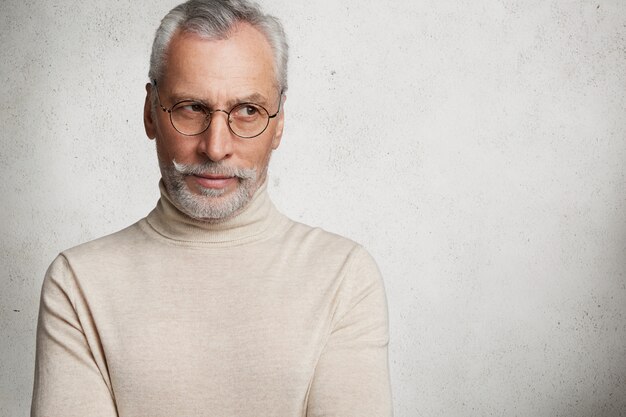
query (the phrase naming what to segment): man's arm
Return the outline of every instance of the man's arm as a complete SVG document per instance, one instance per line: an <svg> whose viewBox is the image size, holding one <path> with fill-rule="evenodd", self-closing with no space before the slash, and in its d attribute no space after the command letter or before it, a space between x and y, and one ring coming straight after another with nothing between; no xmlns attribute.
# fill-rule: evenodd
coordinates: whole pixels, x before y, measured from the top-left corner
<svg viewBox="0 0 626 417"><path fill-rule="evenodd" d="M388 344L388 318L386 298L383 283L375 262L362 248L358 248L351 265L342 283L339 296L346 301L341 302L336 312L331 333L318 362L309 394L307 413L307 417L388 417L393 415L389 377L387 348Z"/></svg>
<svg viewBox="0 0 626 417"><path fill-rule="evenodd" d="M92 331L86 333L82 322L90 322L91 318L86 308L79 314L76 305L75 296L77 289L74 275L66 259L61 254L52 264L46 274L42 289L38 324L34 389L31 410L31 417L87 417L116 417L117 413L110 382L106 369L106 364L96 334ZM92 349L90 344L98 344Z"/></svg>

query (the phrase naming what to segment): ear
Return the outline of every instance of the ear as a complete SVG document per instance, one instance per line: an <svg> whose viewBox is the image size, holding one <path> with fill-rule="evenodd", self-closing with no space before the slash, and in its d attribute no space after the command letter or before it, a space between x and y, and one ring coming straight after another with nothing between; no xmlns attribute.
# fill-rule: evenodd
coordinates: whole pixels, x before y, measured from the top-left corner
<svg viewBox="0 0 626 417"><path fill-rule="evenodd" d="M284 117L285 111L284 104L287 98L286 95L283 95L282 98L280 111L277 117L276 132L272 141L272 150L276 150L280 144L282 137L284 126Z"/></svg>
<svg viewBox="0 0 626 417"><path fill-rule="evenodd" d="M144 106L144 115L143 115L145 131L148 138L153 140L156 136L156 122L153 117L154 115L152 108L152 87L151 83L146 83L146 96Z"/></svg>

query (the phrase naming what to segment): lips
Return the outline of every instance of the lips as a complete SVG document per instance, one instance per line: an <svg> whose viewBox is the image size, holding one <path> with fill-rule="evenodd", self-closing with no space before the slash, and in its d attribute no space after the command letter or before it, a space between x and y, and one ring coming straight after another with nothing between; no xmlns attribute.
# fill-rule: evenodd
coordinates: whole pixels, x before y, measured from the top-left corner
<svg viewBox="0 0 626 417"><path fill-rule="evenodd" d="M225 188L237 181L237 177L228 175L214 174L200 174L198 175L191 175L190 177L200 186L204 188L220 189Z"/></svg>
<svg viewBox="0 0 626 417"><path fill-rule="evenodd" d="M234 177L233 175L229 175L221 174L223 175L217 174L197 174L199 175L195 175L195 176L212 180L216 180L232 178Z"/></svg>

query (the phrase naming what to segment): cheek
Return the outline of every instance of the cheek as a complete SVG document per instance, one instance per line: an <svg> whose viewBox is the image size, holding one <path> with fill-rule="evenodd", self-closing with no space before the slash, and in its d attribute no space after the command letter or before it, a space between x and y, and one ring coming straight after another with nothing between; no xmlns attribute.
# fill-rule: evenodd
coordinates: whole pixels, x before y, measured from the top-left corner
<svg viewBox="0 0 626 417"><path fill-rule="evenodd" d="M165 162L170 162L174 156L169 141L163 139L159 136L157 136L156 141L157 152L159 160Z"/></svg>
<svg viewBox="0 0 626 417"><path fill-rule="evenodd" d="M162 132L160 132L156 139L157 152L159 160L165 162L171 162L174 158L178 161L194 162L193 160L195 153L195 148L194 141L188 140L184 140L174 137L163 136Z"/></svg>
<svg viewBox="0 0 626 417"><path fill-rule="evenodd" d="M272 152L276 147L275 145L279 139L277 139L276 130L272 129L270 132L269 128L267 132L264 132L268 135L262 137L264 138L259 138L259 141L255 142L253 151L255 162L255 166L259 168L265 168L269 162Z"/></svg>
<svg viewBox="0 0 626 417"><path fill-rule="evenodd" d="M271 147L269 144L261 143L257 144L257 146L244 146L247 144L243 144L242 148L247 148L246 150L242 149L241 158L245 163L249 167L253 167L258 169L262 169L267 165L271 151Z"/></svg>

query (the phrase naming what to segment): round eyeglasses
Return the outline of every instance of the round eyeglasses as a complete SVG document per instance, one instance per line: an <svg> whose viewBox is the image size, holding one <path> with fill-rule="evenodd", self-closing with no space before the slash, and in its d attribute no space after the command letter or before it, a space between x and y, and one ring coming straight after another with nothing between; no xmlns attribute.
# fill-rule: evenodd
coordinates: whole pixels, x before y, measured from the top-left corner
<svg viewBox="0 0 626 417"><path fill-rule="evenodd" d="M230 131L237 136L243 138L253 138L262 134L267 128L271 119L276 117L280 111L282 99L282 91L280 95L277 112L271 115L264 107L258 104L246 102L237 104L228 111L221 109L210 110L205 104L200 102L191 100L183 100L176 103L169 108L164 107L161 103L157 87L156 80L154 80L153 85L156 91L159 105L163 111L169 113L170 121L175 130L184 135L189 136L199 135L209 128L213 113L222 112L226 114Z"/></svg>

